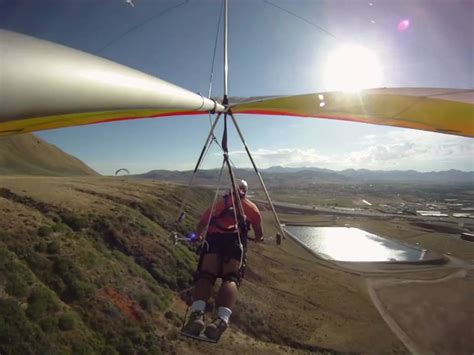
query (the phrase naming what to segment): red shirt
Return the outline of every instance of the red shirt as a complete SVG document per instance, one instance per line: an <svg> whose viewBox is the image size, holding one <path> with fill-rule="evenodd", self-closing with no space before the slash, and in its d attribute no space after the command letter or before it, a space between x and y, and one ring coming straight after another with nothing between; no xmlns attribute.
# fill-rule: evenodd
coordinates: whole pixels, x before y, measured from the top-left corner
<svg viewBox="0 0 474 355"><path fill-rule="evenodd" d="M220 227L217 227L214 223L210 223L208 229L208 233L225 233L225 229L231 232L236 232L237 228L234 213L232 210L227 213L221 213L227 208L232 207L233 204L231 196L222 199L215 204L214 209L213 216ZM240 199L247 221L249 221L254 231L259 230L262 219L259 209L255 204L245 197ZM212 206L205 211L198 225L202 226L206 226L209 221Z"/></svg>

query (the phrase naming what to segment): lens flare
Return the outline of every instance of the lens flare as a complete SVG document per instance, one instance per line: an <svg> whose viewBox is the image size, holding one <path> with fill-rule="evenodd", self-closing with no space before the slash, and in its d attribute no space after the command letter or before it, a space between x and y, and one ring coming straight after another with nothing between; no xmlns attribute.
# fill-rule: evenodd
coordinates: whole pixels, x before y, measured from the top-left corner
<svg viewBox="0 0 474 355"><path fill-rule="evenodd" d="M397 27L398 31L402 32L407 30L410 26L410 21L407 19L405 19L399 22Z"/></svg>

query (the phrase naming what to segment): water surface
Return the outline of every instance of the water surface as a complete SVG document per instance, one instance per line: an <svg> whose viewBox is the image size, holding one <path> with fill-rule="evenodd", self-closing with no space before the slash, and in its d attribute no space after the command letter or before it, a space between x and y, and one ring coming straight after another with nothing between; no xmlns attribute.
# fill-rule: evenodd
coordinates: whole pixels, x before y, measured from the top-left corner
<svg viewBox="0 0 474 355"><path fill-rule="evenodd" d="M322 258L330 260L360 262L406 261L418 261L423 259L425 251L417 248L408 246L367 232L357 228L335 227L284 226L284 229L305 246Z"/></svg>

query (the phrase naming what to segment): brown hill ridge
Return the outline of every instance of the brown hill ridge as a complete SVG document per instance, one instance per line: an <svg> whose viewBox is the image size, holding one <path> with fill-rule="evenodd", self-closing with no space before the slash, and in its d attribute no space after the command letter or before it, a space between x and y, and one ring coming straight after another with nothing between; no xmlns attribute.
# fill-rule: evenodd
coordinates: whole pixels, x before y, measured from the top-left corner
<svg viewBox="0 0 474 355"><path fill-rule="evenodd" d="M0 175L32 175L55 176L72 176L99 175L93 170L80 160L73 156L66 153L57 147L48 143L32 134L23 134L19 135L4 137L0 138Z"/></svg>

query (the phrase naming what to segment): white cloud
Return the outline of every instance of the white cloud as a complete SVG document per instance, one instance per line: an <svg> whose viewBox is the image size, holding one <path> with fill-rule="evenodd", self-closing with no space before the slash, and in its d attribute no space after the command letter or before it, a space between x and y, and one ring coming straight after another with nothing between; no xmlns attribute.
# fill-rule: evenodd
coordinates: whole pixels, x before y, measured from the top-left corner
<svg viewBox="0 0 474 355"><path fill-rule="evenodd" d="M329 163L328 157L319 153L314 149L298 149L283 148L272 150L263 149L259 149L253 152L252 155L255 161L258 166L264 168L277 165L288 167L315 166L321 166ZM233 161L239 166L238 162L248 165L248 163L243 163L248 161L245 151L234 151L230 153Z"/></svg>
<svg viewBox="0 0 474 355"><path fill-rule="evenodd" d="M277 165L288 167L314 166L337 170L349 168L361 169L360 168L387 170L399 169L404 170L412 169L422 171L455 169L466 170L474 170L474 139L427 132L407 130L393 130L385 134L365 136L354 142L353 149L344 153L324 154L314 148L283 148L270 150L266 149L261 149L251 152L258 166L264 168ZM246 157L246 151L232 151L231 155L232 159L237 166L249 166L249 161Z"/></svg>
<svg viewBox="0 0 474 355"><path fill-rule="evenodd" d="M455 168L465 170L473 170L474 166L474 140L469 138L453 136L442 134L409 130L393 130L383 135L365 137L357 143L358 148L350 154L351 162L362 167L385 169L403 169L430 170L428 166L433 166L433 171L438 167L444 169Z"/></svg>

